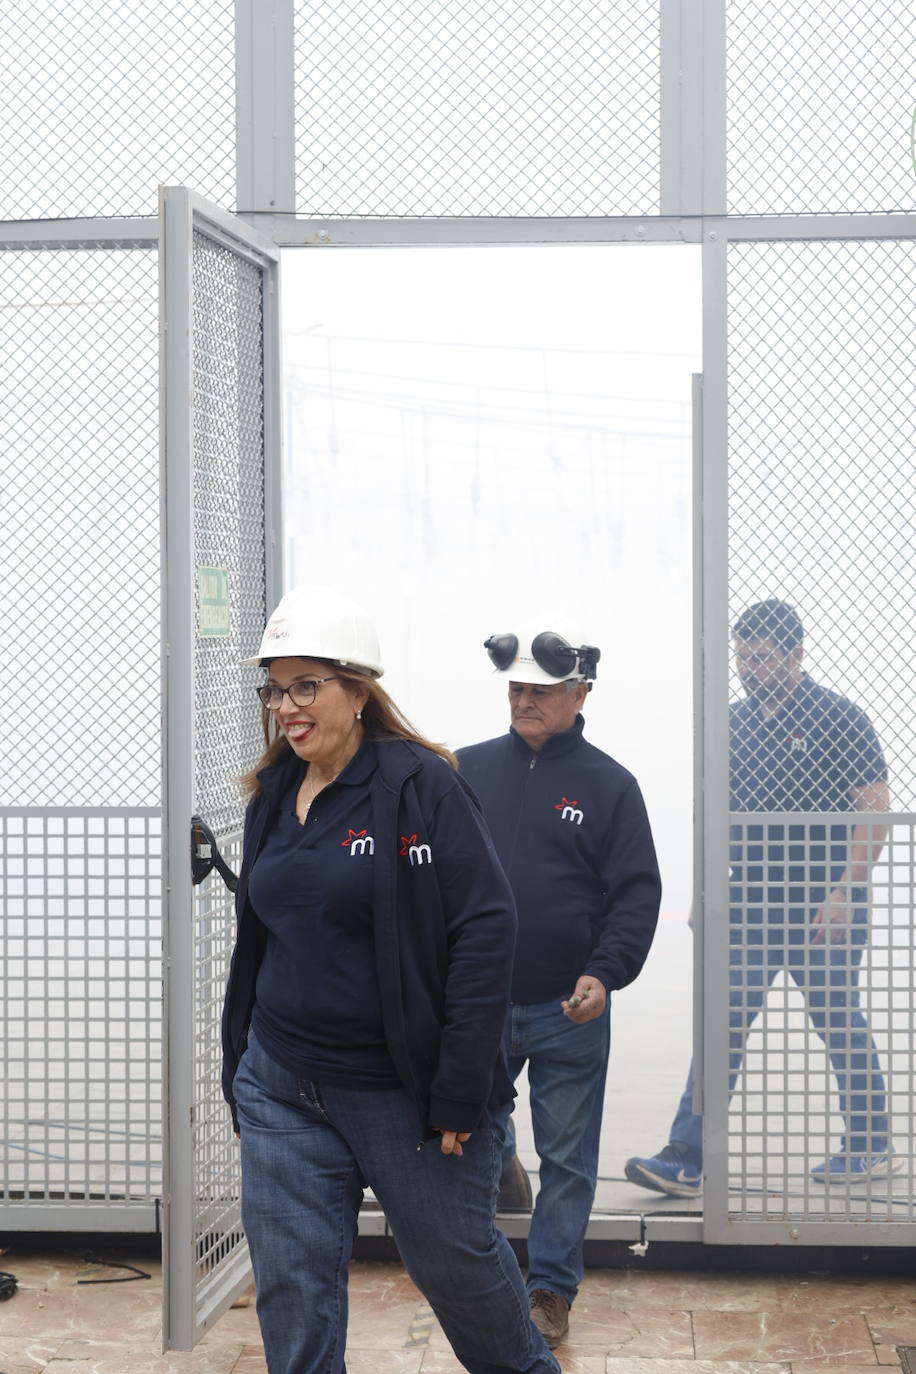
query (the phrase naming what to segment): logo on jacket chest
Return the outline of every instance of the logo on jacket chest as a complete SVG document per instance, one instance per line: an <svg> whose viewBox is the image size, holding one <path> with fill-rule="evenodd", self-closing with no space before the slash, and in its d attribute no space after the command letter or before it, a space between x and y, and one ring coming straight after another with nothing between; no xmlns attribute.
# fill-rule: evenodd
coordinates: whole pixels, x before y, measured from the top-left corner
<svg viewBox="0 0 916 1374"><path fill-rule="evenodd" d="M364 829L358 831L348 828L347 836L341 843L341 847L348 847L351 857L365 854L374 855L374 838Z"/></svg>
<svg viewBox="0 0 916 1374"><path fill-rule="evenodd" d="M399 856L407 856L410 866L419 866L432 861L431 849L429 843L418 843L418 837L416 833L408 837L403 835L400 838Z"/></svg>
<svg viewBox="0 0 916 1374"><path fill-rule="evenodd" d="M561 812L560 819L568 821L578 825L582 824L584 812L579 808L576 799L569 799L564 795L559 803L555 804L553 809Z"/></svg>
<svg viewBox="0 0 916 1374"><path fill-rule="evenodd" d="M427 843L418 842L418 837L416 833L409 836L400 836L399 856L407 857L410 866L421 866L432 862L431 846ZM341 847L348 848L350 857L357 857L363 855L374 856L374 837L368 833L367 829L355 830L348 827L346 838L340 842Z"/></svg>

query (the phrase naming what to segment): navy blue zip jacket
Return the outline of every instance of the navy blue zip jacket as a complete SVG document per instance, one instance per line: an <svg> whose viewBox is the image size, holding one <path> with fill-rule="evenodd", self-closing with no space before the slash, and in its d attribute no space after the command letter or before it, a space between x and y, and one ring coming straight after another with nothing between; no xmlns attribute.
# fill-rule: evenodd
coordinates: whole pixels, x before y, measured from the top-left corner
<svg viewBox="0 0 916 1374"><path fill-rule="evenodd" d="M501 1048L501 1035L508 998L516 925L513 899L472 791L455 771L433 752L398 738L376 741L378 765L370 783L375 843L373 865L374 938L386 1041L400 1079L417 1104L423 1138L429 1138L433 1128L472 1132L486 1106L497 1107L514 1096ZM223 1013L223 1088L238 1130L232 1083L246 1042L266 933L247 895L251 870L265 836L301 762L292 752L258 774L262 791L251 800L246 813L242 863L236 895L238 929Z"/></svg>
<svg viewBox="0 0 916 1374"><path fill-rule="evenodd" d="M515 895L520 930L511 993L513 1003L532 1004L570 996L580 975L598 977L609 992L626 986L639 974L649 950L657 923L661 885L652 835L641 792L633 774L584 739L581 714L572 729L551 736L537 753L515 732L457 751L461 770L480 799L496 848Z"/></svg>

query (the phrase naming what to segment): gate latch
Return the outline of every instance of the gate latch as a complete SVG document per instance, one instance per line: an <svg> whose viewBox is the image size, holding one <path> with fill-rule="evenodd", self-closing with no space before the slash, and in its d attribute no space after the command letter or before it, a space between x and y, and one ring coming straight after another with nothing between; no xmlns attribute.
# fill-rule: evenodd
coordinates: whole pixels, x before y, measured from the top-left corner
<svg viewBox="0 0 916 1374"><path fill-rule="evenodd" d="M196 886L202 883L214 867L222 878L229 890L234 893L237 889L238 877L229 867L221 855L213 832L200 816L194 815L191 819L191 864L192 884Z"/></svg>

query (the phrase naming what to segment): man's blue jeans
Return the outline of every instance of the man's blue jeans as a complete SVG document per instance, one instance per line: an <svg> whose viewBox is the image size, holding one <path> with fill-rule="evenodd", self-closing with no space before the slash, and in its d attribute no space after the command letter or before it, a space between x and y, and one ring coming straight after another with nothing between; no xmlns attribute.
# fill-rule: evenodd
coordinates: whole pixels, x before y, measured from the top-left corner
<svg viewBox="0 0 916 1374"><path fill-rule="evenodd" d="M809 911L790 909L787 922L783 910L767 910L767 920L739 926L735 921L730 930L729 1094L733 1090L742 1062L745 1039L777 974L785 968L803 995L812 1025L826 1046L837 1083L840 1112L846 1124L840 1153L884 1154L887 1150L889 1132L884 1078L865 1017L860 1010L859 973L868 935L867 907L856 907L851 927L841 942L813 945ZM701 1168L703 1155L702 1118L693 1112L693 1066L670 1131L670 1142L682 1146L691 1164Z"/></svg>
<svg viewBox="0 0 916 1374"><path fill-rule="evenodd" d="M540 1188L536 1199L528 1236L528 1293L545 1288L573 1303L583 1272L582 1246L596 1187L601 1124L610 1041L610 1005L594 1020L578 1025L564 1016L558 999L547 1003L509 1006L503 1038L513 1082L527 1061L534 1143L539 1159ZM509 1159L515 1142L508 1138L505 1157Z"/></svg>
<svg viewBox="0 0 916 1374"><path fill-rule="evenodd" d="M344 1374L347 1315L347 1272L363 1189L368 1183L386 1214L406 1269L433 1308L459 1360L471 1374L559 1374L559 1366L531 1322L526 1292L513 1252L493 1222L504 1133L499 1123L483 1122L472 1135L461 1158L442 1155L437 1136L418 1149L421 1133L416 1109L402 1089L366 1090L303 1081L271 1060L252 1037L233 1083L240 1120L242 1173L242 1216L255 1272L258 1312L270 1374Z"/></svg>

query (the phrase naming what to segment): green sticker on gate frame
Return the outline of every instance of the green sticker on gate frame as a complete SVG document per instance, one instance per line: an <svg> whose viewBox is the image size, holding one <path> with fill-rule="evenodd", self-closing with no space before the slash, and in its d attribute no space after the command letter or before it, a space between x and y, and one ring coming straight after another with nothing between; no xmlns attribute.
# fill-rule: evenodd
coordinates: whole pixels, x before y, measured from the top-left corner
<svg viewBox="0 0 916 1374"><path fill-rule="evenodd" d="M197 571L198 601L198 636L204 638L225 637L231 634L229 608L229 581L227 572L224 568L208 567L199 567Z"/></svg>

